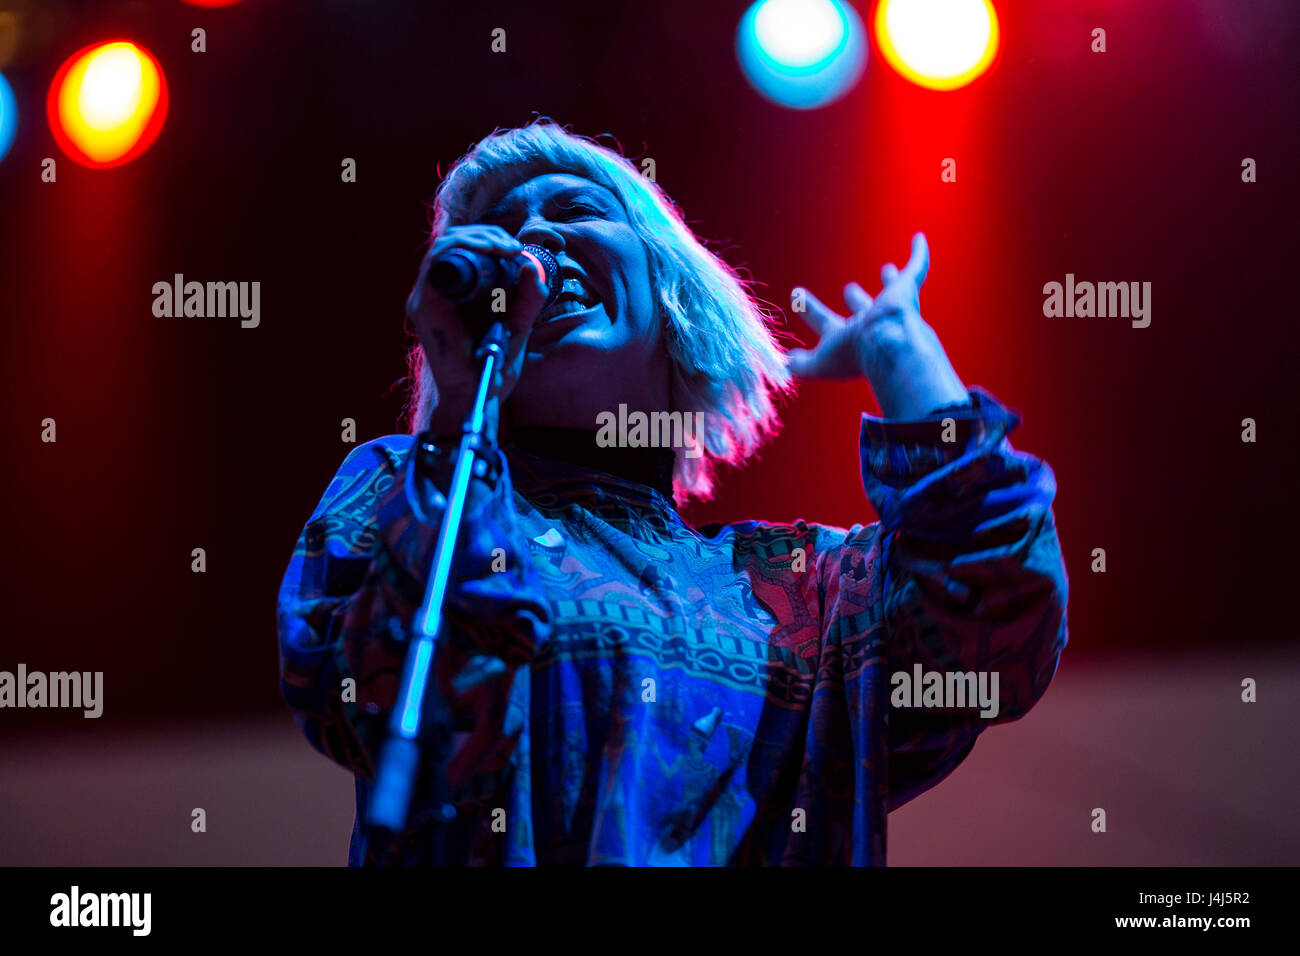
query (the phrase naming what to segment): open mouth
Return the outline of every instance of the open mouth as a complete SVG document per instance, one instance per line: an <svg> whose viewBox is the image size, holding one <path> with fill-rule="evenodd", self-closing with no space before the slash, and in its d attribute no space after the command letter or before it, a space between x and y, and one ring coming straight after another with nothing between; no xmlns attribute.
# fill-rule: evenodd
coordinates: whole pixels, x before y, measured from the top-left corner
<svg viewBox="0 0 1300 956"><path fill-rule="evenodd" d="M544 322L570 314L587 311L601 301L599 297L583 277L573 274L567 274L564 278L562 290L556 301L546 308L539 317L539 322Z"/></svg>

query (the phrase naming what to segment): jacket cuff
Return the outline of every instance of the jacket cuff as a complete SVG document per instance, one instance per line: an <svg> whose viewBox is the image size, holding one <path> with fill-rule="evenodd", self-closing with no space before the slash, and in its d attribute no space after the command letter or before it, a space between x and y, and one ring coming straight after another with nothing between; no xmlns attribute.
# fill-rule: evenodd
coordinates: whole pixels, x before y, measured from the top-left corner
<svg viewBox="0 0 1300 956"><path fill-rule="evenodd" d="M870 496L872 484L898 489L910 486L941 468L965 457L972 457L995 444L1021 423L1020 414L1001 405L989 392L977 386L968 388L969 406L941 409L917 420L894 420L863 414L860 433L860 448L863 477ZM946 419L952 419L952 426L943 425Z"/></svg>

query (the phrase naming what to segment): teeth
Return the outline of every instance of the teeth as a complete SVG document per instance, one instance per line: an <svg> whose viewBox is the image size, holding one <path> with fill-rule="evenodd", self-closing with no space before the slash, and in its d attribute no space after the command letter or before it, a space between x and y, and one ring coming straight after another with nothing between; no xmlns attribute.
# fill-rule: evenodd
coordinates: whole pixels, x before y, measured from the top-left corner
<svg viewBox="0 0 1300 956"><path fill-rule="evenodd" d="M575 299L566 298L558 301L545 311L548 318L554 317L565 314L584 311L590 307Z"/></svg>
<svg viewBox="0 0 1300 956"><path fill-rule="evenodd" d="M566 276L563 281L560 294L557 300L543 313L543 317L547 319L567 314L584 311L593 306L599 301L599 297L577 276Z"/></svg>

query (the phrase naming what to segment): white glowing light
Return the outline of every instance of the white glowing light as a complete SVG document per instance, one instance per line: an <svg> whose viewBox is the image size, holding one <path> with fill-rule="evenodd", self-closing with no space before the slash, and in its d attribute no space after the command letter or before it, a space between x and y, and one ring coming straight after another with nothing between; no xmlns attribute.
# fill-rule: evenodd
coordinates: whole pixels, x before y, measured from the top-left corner
<svg viewBox="0 0 1300 956"><path fill-rule="evenodd" d="M743 15L737 33L737 55L746 77L760 93L779 104L796 109L811 109L826 105L847 93L861 76L867 60L867 46L863 24L852 7L841 0L758 0Z"/></svg>
<svg viewBox="0 0 1300 956"><path fill-rule="evenodd" d="M102 131L119 127L130 119L139 108L143 89L143 70L139 55L129 46L121 44L107 47L95 55L87 65L78 98L78 106L83 120L88 128Z"/></svg>
<svg viewBox="0 0 1300 956"><path fill-rule="evenodd" d="M781 64L794 68L812 66L832 54L843 43L845 30L844 20L831 0L765 0L755 11L754 29L757 41L766 53Z"/></svg>
<svg viewBox="0 0 1300 956"><path fill-rule="evenodd" d="M996 53L998 42L997 18L990 0L882 0L876 14L877 40L887 61L906 77L924 86L939 89L952 89L970 82L988 67Z"/></svg>

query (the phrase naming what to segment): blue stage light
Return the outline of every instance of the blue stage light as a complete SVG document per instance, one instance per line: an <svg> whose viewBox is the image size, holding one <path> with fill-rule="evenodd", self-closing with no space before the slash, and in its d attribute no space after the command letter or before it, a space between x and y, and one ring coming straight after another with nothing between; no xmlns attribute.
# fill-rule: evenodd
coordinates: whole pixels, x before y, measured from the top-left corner
<svg viewBox="0 0 1300 956"><path fill-rule="evenodd" d="M2 74L0 74L0 161L4 158L15 136L17 125L17 104L11 86Z"/></svg>
<svg viewBox="0 0 1300 956"><path fill-rule="evenodd" d="M846 93L861 76L867 57L864 26L854 9L840 0L759 0L748 9L741 21L737 37L737 54L745 75L760 93L781 105L801 110L824 106Z"/></svg>

